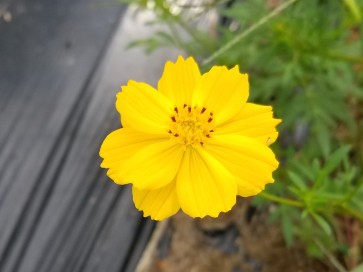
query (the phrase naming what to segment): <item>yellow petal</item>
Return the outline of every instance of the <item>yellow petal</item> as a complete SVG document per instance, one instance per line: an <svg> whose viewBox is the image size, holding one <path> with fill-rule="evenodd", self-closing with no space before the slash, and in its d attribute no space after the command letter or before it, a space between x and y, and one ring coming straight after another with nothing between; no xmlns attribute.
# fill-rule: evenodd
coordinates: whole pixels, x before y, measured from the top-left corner
<svg viewBox="0 0 363 272"><path fill-rule="evenodd" d="M176 191L175 180L166 186L156 190L140 190L134 187L132 188L133 196L133 200L137 209L143 211L144 217L150 216L153 220L162 220L173 215L179 211L180 207Z"/></svg>
<svg viewBox="0 0 363 272"><path fill-rule="evenodd" d="M206 108L214 114L215 124L219 125L234 117L239 111L247 100L249 92L248 74L240 74L238 66L236 66L232 69L228 70L225 66L214 66L210 71L202 75L201 79L197 85L193 97L193 104L201 108Z"/></svg>
<svg viewBox="0 0 363 272"><path fill-rule="evenodd" d="M127 86L122 86L122 92L118 93L117 96L116 107L121 115L121 120L129 126L146 133L155 134L167 133L170 122L171 115L174 107L173 103L163 95L147 84L141 82L129 81Z"/></svg>
<svg viewBox="0 0 363 272"><path fill-rule="evenodd" d="M201 76L198 66L194 59L190 57L185 60L180 55L175 63L168 61L165 65L164 71L162 76L158 83L158 90L175 103L175 106L181 106L185 104L191 105L191 99L196 83Z"/></svg>
<svg viewBox="0 0 363 272"><path fill-rule="evenodd" d="M236 202L236 197L237 189L235 177L228 172L224 166L202 149L195 150L197 149L190 147L185 152L177 178L177 191L179 202L183 211L187 214L193 217L204 217L208 215L216 218L220 212L228 212Z"/></svg>
<svg viewBox="0 0 363 272"><path fill-rule="evenodd" d="M120 176L115 174L123 170L126 161L140 150L153 143L167 140L169 136L165 135L164 137L162 136L142 133L131 128L121 128L109 134L103 142L101 146L99 154L103 159L100 167L112 169L108 171L108 175L118 184L124 184L124 182Z"/></svg>
<svg viewBox="0 0 363 272"><path fill-rule="evenodd" d="M246 103L245 105L235 117L216 129L215 132L217 134L235 134L247 136L253 138L258 141L266 145L270 145L277 139L278 133L275 127L282 121L279 119L274 119L273 116L272 107L268 106L257 105L252 103Z"/></svg>
<svg viewBox="0 0 363 272"><path fill-rule="evenodd" d="M274 154L269 147L251 138L238 135L215 135L210 139L205 147L206 151L220 162L234 175L239 178L238 183L238 194L242 196L248 196L255 195L264 189L266 184L273 182L272 172L278 167L278 162L275 158Z"/></svg>
<svg viewBox="0 0 363 272"><path fill-rule="evenodd" d="M126 161L122 169L120 168L116 175L120 176L127 183L132 183L137 188L141 190L154 190L165 186L175 178L176 174L179 169L180 163L184 153L184 149L183 146L168 139L151 144L143 148Z"/></svg>

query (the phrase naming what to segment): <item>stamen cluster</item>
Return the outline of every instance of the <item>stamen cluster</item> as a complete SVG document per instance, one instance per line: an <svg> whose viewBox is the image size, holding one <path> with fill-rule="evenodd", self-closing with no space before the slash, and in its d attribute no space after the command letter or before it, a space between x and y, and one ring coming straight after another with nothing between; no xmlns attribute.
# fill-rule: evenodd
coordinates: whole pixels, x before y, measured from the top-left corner
<svg viewBox="0 0 363 272"><path fill-rule="evenodd" d="M169 132L173 138L182 144L186 146L192 145L194 147L203 146L207 140L211 135L214 131L213 113L209 111L206 108L192 107L185 104L181 107L174 107L174 113L171 117L171 123Z"/></svg>

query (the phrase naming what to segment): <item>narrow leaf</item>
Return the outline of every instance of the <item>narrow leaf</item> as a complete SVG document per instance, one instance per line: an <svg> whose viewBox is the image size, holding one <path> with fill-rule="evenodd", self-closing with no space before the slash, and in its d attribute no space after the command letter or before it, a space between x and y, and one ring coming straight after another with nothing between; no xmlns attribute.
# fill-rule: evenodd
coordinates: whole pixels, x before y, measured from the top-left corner
<svg viewBox="0 0 363 272"><path fill-rule="evenodd" d="M315 220L320 226L327 235L331 235L332 234L332 230L330 225L324 218L319 215L315 213L311 213L311 214Z"/></svg>

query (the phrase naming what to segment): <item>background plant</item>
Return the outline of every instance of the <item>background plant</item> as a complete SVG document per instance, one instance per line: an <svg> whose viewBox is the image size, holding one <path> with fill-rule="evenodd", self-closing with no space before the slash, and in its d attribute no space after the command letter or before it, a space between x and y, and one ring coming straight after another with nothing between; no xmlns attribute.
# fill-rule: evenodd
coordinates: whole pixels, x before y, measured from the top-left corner
<svg viewBox="0 0 363 272"><path fill-rule="evenodd" d="M169 31L158 31L149 39L135 41L132 45L144 46L148 52L166 46L181 48L189 55L197 57L204 64L203 69L208 70L211 65L219 64L231 67L238 64L241 71L250 74L251 101L273 105L277 117L284 121L279 127L280 135L278 143L273 145L282 164L275 176L277 182L255 199L256 205L266 205L272 202L276 203L271 217L279 222L286 242L290 247L296 240L304 242L308 253L314 256L328 258L340 272L355 267L362 261L362 242L360 237L363 219L363 31L362 20L363 2L352 0L293 0L197 1L182 1L139 0L131 2L142 8L152 9L158 17L150 24L165 24ZM217 21L207 20L211 14L217 15Z"/></svg>

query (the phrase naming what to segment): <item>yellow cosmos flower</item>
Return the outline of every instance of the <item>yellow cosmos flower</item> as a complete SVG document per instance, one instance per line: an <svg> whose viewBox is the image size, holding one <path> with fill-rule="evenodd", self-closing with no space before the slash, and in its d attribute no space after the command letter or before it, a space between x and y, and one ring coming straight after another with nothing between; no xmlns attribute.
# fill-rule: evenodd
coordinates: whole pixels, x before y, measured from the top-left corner
<svg viewBox="0 0 363 272"><path fill-rule="evenodd" d="M161 220L173 215L181 210L192 217L218 216L220 212L227 212L235 205L237 195L245 197L255 195L262 191L267 183L273 182L272 172L278 167L278 162L268 146L276 140L278 133L274 127L281 121L273 118L272 107L246 103L249 94L248 76L239 72L238 66L231 69L221 66L215 66L202 76L194 59L179 57L175 63L167 62L162 76L158 83L157 90L146 83L131 81L117 95L116 107L120 114L123 127L109 134L101 146L100 155L103 159L101 167L109 169L107 175L118 184L132 184L133 199L136 207L152 219Z"/></svg>

